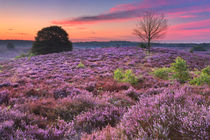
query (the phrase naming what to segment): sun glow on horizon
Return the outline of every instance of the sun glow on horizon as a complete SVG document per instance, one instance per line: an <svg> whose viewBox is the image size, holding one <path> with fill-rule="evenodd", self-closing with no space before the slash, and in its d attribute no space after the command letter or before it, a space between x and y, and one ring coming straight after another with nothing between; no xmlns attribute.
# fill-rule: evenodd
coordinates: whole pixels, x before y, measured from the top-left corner
<svg viewBox="0 0 210 140"><path fill-rule="evenodd" d="M169 21L169 28L165 37L162 41L166 42L210 42L209 38L210 34L210 1L206 0L201 1L193 0L179 1L148 0L144 0L140 1L136 0L128 1L130 0L121 1L119 0L114 2L109 0L100 5L98 1L94 0L90 2L80 0L76 2L72 2L64 0L55 0L42 2L41 0L31 1L22 0L18 1L10 1L0 0L2 2L0 6L0 20L2 21L0 25L0 39L3 40L9 39L28 40L33 40L39 30L45 27L55 25L61 26L68 32L70 40L74 41L98 41L119 40L138 41L138 38L133 34L133 30L135 27L138 19L142 12L148 8L153 8L161 12L165 13ZM84 4L87 5L85 8Z"/></svg>

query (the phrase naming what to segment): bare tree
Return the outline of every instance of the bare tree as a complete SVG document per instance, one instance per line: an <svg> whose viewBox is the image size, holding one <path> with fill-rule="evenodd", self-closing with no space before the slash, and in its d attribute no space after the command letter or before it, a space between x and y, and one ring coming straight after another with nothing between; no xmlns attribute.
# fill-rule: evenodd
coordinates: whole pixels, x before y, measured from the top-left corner
<svg viewBox="0 0 210 140"><path fill-rule="evenodd" d="M164 14L159 14L153 11L149 11L145 12L138 22L136 29L134 29L134 34L138 36L141 40L147 43L147 47L150 54L151 48L151 41L158 39L164 36L165 34L168 26L167 21L167 19L166 19Z"/></svg>

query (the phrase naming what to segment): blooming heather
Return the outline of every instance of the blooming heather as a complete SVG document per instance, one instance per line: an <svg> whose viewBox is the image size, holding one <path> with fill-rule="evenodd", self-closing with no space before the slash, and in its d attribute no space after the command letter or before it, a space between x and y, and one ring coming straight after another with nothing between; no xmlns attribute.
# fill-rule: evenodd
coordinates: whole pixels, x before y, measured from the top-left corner
<svg viewBox="0 0 210 140"><path fill-rule="evenodd" d="M0 139L6 140L11 139L19 140L26 139L90 139L103 140L108 139L112 140L143 139L209 139L209 96L210 90L209 86L205 83L199 86L192 86L187 83L181 84L174 80L166 80L157 78L153 74L154 68L169 67L178 56L185 60L189 69L191 75L195 70L199 71L210 65L210 57L206 55L189 53L175 50L155 48L151 50L149 57L144 50L137 47L111 47L109 48L100 48L94 49L76 50L69 52L56 53L47 55L33 56L30 59L26 58L21 58L16 60L0 62L1 67L0 78ZM135 76L142 75L135 84L119 82L115 81L113 73L118 68L126 70L130 69ZM78 68L80 62L86 67Z"/></svg>

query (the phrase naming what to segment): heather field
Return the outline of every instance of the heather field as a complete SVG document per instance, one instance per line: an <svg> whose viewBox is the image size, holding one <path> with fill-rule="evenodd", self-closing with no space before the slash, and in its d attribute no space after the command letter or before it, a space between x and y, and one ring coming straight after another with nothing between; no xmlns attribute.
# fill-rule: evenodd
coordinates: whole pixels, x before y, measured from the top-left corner
<svg viewBox="0 0 210 140"><path fill-rule="evenodd" d="M199 71L210 65L210 55L195 54L182 51L160 48L155 48L151 50L151 54L149 54L143 49L136 47L112 47L108 48L82 49L66 52L22 58L10 61L0 61L0 140L44 139L55 140L65 139L76 140L119 140L160 139L170 139L174 140L187 139L210 139L209 133L210 129L209 124L210 120L209 108L210 100L210 89L209 84L196 85L192 85L187 81L183 83L173 79L167 78L164 80L159 78L154 75L155 68L170 67L178 56L185 60L187 64L191 79ZM132 70L132 76L135 75L134 83L130 82L116 80L114 73L119 68L123 70Z"/></svg>

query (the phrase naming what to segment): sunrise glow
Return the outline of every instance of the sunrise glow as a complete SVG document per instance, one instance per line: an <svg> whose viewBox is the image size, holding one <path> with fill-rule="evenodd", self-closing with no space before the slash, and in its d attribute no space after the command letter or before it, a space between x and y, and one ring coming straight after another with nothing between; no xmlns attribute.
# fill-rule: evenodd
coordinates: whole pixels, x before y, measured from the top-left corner
<svg viewBox="0 0 210 140"><path fill-rule="evenodd" d="M108 0L104 1L100 0L76 0L78 1L70 0L17 0L19 1L11 0L0 0L0 40L8 39L29 40L34 40L34 37L41 28L53 25L58 25L63 27L69 34L69 38L73 41L98 41L121 40L135 41L139 40L133 34L133 30L135 27L138 19L144 10L152 9L165 14L169 22L169 28L165 37L161 42L210 42L210 0L178 0L174 1L168 0Z"/></svg>

